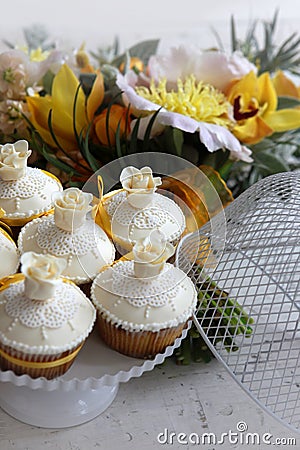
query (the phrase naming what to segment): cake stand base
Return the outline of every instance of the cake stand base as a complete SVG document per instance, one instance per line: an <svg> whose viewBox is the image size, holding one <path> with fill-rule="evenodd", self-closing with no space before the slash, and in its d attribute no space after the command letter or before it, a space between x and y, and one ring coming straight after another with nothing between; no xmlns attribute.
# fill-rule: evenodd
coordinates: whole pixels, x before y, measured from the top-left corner
<svg viewBox="0 0 300 450"><path fill-rule="evenodd" d="M90 389L79 391L71 391L67 392L55 391L45 391L41 389L33 390L25 386L18 387L11 383L1 383L0 388L0 405L3 410L16 419L27 424L39 427L48 428L62 428L74 426L84 423L91 420L106 410L113 401L118 391L119 384L108 386L102 386L97 389Z"/></svg>
<svg viewBox="0 0 300 450"><path fill-rule="evenodd" d="M11 371L0 371L0 408L16 419L30 425L46 428L64 428L79 425L93 419L107 409L113 401L118 391L119 383L128 381L132 378L140 377L144 372L152 370L156 365L161 363L172 354L186 336L191 325L191 320L183 331L181 337L177 338L172 346L167 347L163 353L157 354L153 360L146 360L129 357L121 354L107 347L94 329L72 366L65 374L50 381L42 377L33 379L27 375L16 375Z"/></svg>

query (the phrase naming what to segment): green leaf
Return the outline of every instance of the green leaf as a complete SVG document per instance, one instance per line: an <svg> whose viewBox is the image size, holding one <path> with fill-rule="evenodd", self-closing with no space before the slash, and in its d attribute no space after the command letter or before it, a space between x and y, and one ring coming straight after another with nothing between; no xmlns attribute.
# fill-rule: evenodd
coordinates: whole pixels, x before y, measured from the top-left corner
<svg viewBox="0 0 300 450"><path fill-rule="evenodd" d="M150 57L156 53L159 42L159 40L146 40L148 41L143 41L138 43L131 47L127 50L131 57L136 57L140 59L144 64L145 65L147 65ZM125 61L126 53L126 52L121 55L116 57L112 62L113 65L118 67Z"/></svg>
<svg viewBox="0 0 300 450"><path fill-rule="evenodd" d="M47 71L42 80L43 87L47 94L51 95L52 90L52 86L53 82L55 76L53 72L49 70L50 71Z"/></svg>
<svg viewBox="0 0 300 450"><path fill-rule="evenodd" d="M289 170L289 166L283 161L276 156L276 155L264 152L256 153L254 157L255 165L259 167L261 173L265 176L269 174L273 174L287 171Z"/></svg>
<svg viewBox="0 0 300 450"><path fill-rule="evenodd" d="M116 137L115 135L116 141L116 150L118 158L122 157L123 155L121 147L120 131L121 121L123 119L120 119L117 126L116 133Z"/></svg>
<svg viewBox="0 0 300 450"><path fill-rule="evenodd" d="M95 80L96 78L96 74L92 73L81 73L79 77L80 83L85 95L88 96L91 91L92 88Z"/></svg>
<svg viewBox="0 0 300 450"><path fill-rule="evenodd" d="M141 117L138 117L133 128L130 139L129 153L136 153L138 150L138 133Z"/></svg>
<svg viewBox="0 0 300 450"><path fill-rule="evenodd" d="M233 15L231 15L230 21L231 39L231 48L232 52L236 51L238 49L238 45L236 35L235 23Z"/></svg>
<svg viewBox="0 0 300 450"><path fill-rule="evenodd" d="M147 126L143 140L142 151L145 152L149 151L149 147L150 141L151 131L153 127L155 121L161 109L160 107L152 116Z"/></svg>
<svg viewBox="0 0 300 450"><path fill-rule="evenodd" d="M41 149L41 153L48 162L49 162L64 172L71 175L82 176L82 174L81 174L72 167L58 159L50 155L49 151L47 151L45 145L43 145Z"/></svg>
<svg viewBox="0 0 300 450"><path fill-rule="evenodd" d="M277 108L278 110L283 109L287 109L296 107L300 105L300 100L294 97L286 96L279 96L278 99L278 104Z"/></svg>
<svg viewBox="0 0 300 450"><path fill-rule="evenodd" d="M29 50L34 49L36 49L40 47L42 48L44 43L47 39L48 37L48 33L44 26L38 25L32 25L32 26L24 28L23 32L24 32L25 39L28 46Z"/></svg>
<svg viewBox="0 0 300 450"><path fill-rule="evenodd" d="M100 165L96 158L92 155L89 149L89 134L92 124L93 123L91 123L88 128L85 138L83 139L81 134L82 143L80 147L81 148L81 152L84 158L87 162L93 171L95 172L100 169Z"/></svg>

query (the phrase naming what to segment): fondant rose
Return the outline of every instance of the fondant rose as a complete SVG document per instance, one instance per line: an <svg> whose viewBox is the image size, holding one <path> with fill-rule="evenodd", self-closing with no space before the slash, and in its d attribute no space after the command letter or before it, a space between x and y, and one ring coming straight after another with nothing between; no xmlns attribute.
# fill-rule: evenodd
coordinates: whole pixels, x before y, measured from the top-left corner
<svg viewBox="0 0 300 450"><path fill-rule="evenodd" d="M25 277L25 295L31 299L38 300L48 300L52 298L56 289L61 273L65 269L67 264L65 260L49 255L38 254L33 252L26 252L21 257L21 270Z"/></svg>
<svg viewBox="0 0 300 450"><path fill-rule="evenodd" d="M149 167L145 167L138 169L132 166L130 166L122 170L120 177L120 179L122 186L129 194L127 198L131 205L137 208L143 208L149 204L152 200L152 196L158 186L161 185L161 177L153 177L152 169Z"/></svg>
<svg viewBox="0 0 300 450"><path fill-rule="evenodd" d="M86 214L93 208L89 205L93 198L92 194L83 192L77 188L69 188L61 192L57 192L53 193L52 198L54 205L54 214L55 222L56 226L66 231L70 231L75 230L82 226L86 218Z"/></svg>
<svg viewBox="0 0 300 450"><path fill-rule="evenodd" d="M148 236L146 238L136 242L133 248L134 264L134 268L135 276L139 278L146 278L158 275L162 270L166 261L174 254L175 250L174 246L166 240L165 236L160 230L155 230Z"/></svg>
<svg viewBox="0 0 300 450"><path fill-rule="evenodd" d="M18 180L26 174L27 160L31 154L31 150L28 149L28 142L25 140L20 140L14 143L8 143L0 146L0 178L5 181L11 181Z"/></svg>

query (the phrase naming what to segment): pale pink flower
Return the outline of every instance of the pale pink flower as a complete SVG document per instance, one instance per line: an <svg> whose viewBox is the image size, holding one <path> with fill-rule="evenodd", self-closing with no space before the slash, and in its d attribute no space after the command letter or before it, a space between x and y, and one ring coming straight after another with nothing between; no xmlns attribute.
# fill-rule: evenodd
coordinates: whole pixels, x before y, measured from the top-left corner
<svg viewBox="0 0 300 450"><path fill-rule="evenodd" d="M7 136L17 132L20 134L24 134L27 126L22 114L28 114L26 104L22 101L7 99L0 102L0 134L7 135Z"/></svg>
<svg viewBox="0 0 300 450"><path fill-rule="evenodd" d="M186 77L192 74L195 76L196 81L202 81L212 85L219 90L223 91L231 80L236 78L240 78L252 71L257 72L257 68L246 58L240 52L236 52L229 54L219 51L203 51L197 48L190 46L181 46L177 47L171 47L166 54L162 54L152 55L149 60L148 69L149 77L157 80L165 77L169 83L168 87L173 87L179 78L184 81Z"/></svg>
<svg viewBox="0 0 300 450"><path fill-rule="evenodd" d="M19 100L25 97L27 88L33 88L34 90L38 90L37 84L41 81L46 72L51 69L55 74L64 61L64 58L62 52L54 50L44 61L31 61L28 54L20 50L14 49L0 54L0 96L16 100Z"/></svg>
<svg viewBox="0 0 300 450"><path fill-rule="evenodd" d="M24 97L26 93L27 76L23 58L20 51L12 52L14 51L8 51L0 54L0 94L2 98L19 99Z"/></svg>

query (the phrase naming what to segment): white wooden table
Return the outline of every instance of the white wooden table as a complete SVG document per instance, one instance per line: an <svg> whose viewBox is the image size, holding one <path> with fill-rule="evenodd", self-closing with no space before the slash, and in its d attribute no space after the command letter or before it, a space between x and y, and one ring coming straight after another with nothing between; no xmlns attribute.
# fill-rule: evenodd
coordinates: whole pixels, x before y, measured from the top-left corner
<svg viewBox="0 0 300 450"><path fill-rule="evenodd" d="M213 360L209 363L195 363L189 366L176 366L173 360L167 360L164 364L138 378L132 379L127 384L121 384L117 396L109 408L94 420L80 426L59 430L37 428L18 422L0 409L0 450L64 450L121 449L146 450L164 448L180 449L189 448L202 448L206 450L229 449L235 448L239 450L245 448L260 449L281 448L300 449L300 435L288 429L264 411L243 392L218 361ZM273 434L272 443L275 438L297 439L296 445L252 445L231 444L227 441L222 445L184 445L177 442L176 437L173 444L160 444L157 439L158 434L168 428L168 433L186 433L188 439L193 432L199 435L210 432L220 438L221 434L230 430L234 432L239 421L247 422L248 432L269 433Z"/></svg>

